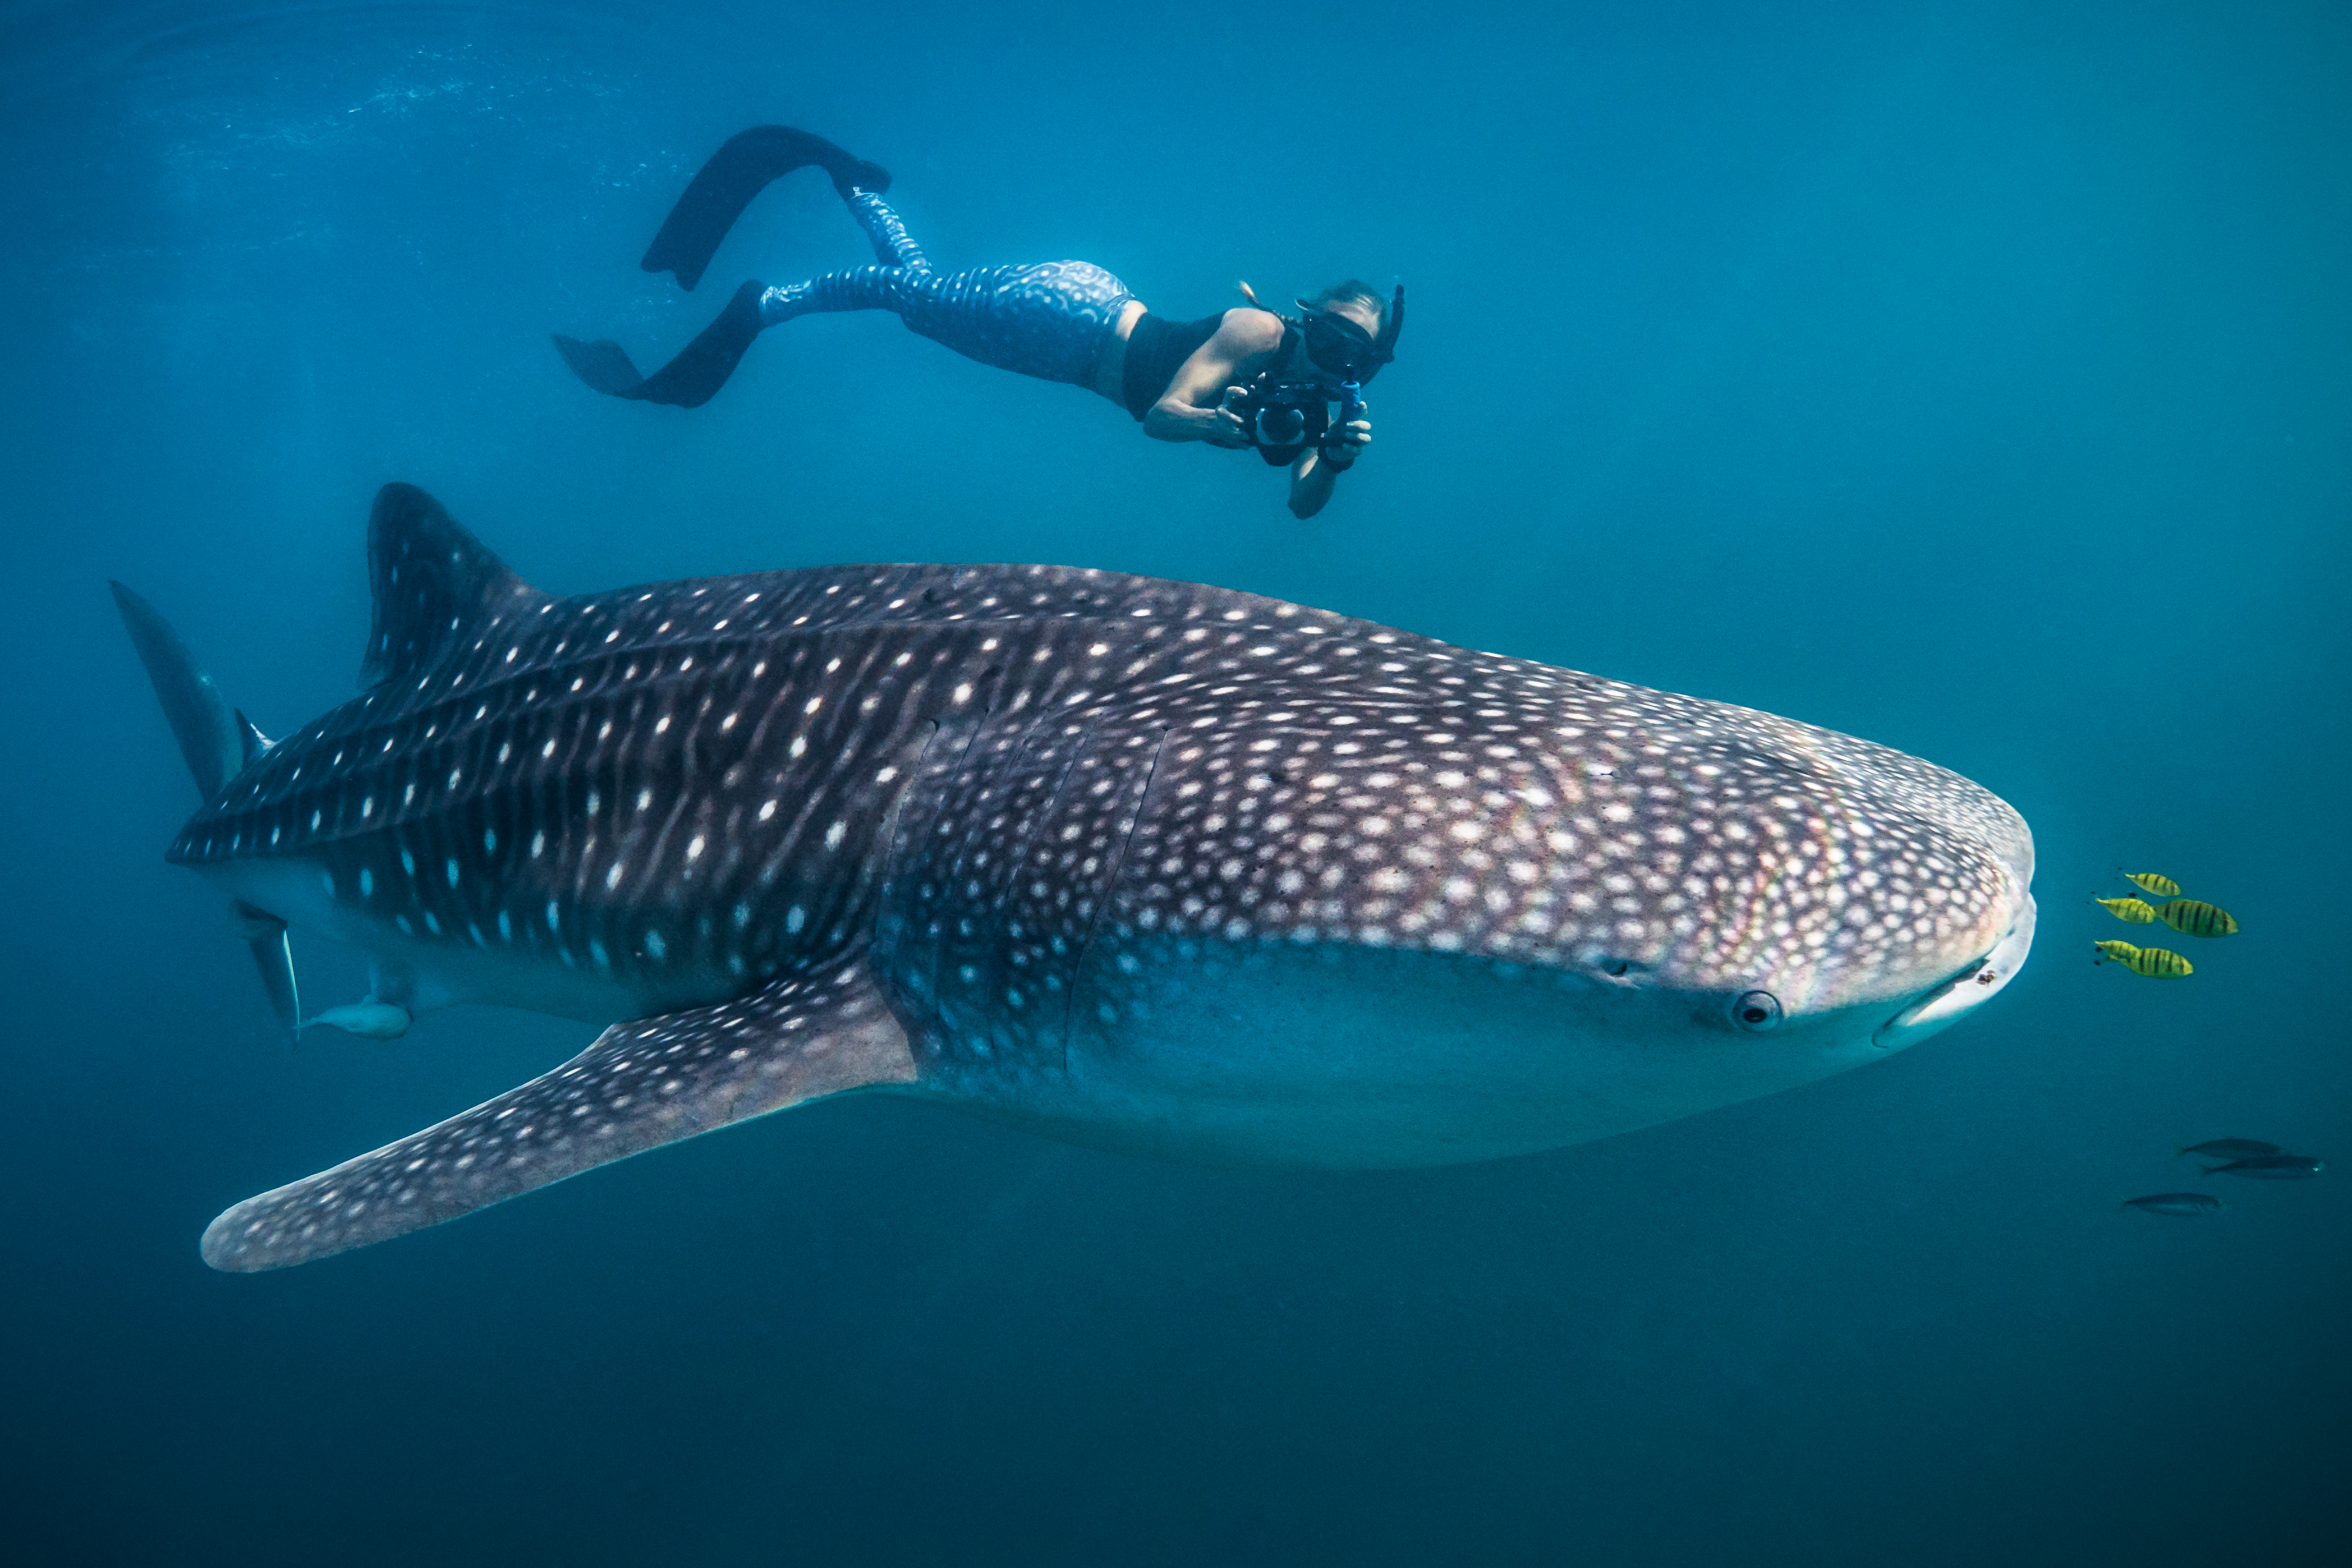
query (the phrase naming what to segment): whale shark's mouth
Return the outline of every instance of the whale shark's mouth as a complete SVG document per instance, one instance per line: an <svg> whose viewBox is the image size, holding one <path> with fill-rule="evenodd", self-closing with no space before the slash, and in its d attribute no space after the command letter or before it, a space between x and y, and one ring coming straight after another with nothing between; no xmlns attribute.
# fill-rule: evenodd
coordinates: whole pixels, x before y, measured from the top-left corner
<svg viewBox="0 0 2352 1568"><path fill-rule="evenodd" d="M1948 1026L2004 988L2024 964L2031 948L2037 913L2030 893L2021 892L2018 909L2007 931L1990 951L1913 999L1873 1033L1873 1044L1884 1051L1910 1046Z"/></svg>

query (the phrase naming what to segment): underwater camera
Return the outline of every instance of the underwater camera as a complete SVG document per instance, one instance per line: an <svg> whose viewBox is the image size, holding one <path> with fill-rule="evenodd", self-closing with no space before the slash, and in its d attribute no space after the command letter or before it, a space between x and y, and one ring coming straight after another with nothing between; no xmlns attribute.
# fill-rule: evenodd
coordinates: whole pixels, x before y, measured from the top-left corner
<svg viewBox="0 0 2352 1568"><path fill-rule="evenodd" d="M1318 381L1280 382L1262 376L1229 406L1243 420L1251 444L1270 465L1288 465L1309 446L1325 451L1346 444L1345 427L1361 414L1361 385L1354 381L1343 382L1333 391ZM1338 402L1337 418L1331 415L1328 405Z"/></svg>

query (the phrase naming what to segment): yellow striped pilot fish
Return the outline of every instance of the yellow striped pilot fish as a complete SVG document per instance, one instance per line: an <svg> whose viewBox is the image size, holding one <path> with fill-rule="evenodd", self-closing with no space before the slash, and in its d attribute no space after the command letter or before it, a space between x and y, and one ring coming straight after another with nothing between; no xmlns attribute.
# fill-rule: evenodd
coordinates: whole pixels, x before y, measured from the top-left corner
<svg viewBox="0 0 2352 1568"><path fill-rule="evenodd" d="M2180 885L2168 877L2158 873L2124 873L2125 878L2149 893L2164 898L2177 898L2181 893Z"/></svg>
<svg viewBox="0 0 2352 1568"><path fill-rule="evenodd" d="M2147 977L2182 977L2193 973L2192 966L2179 955L2161 948L2143 948L2120 941L2100 941L2093 945L2105 956L2095 962L2112 960L2135 974Z"/></svg>
<svg viewBox="0 0 2352 1568"><path fill-rule="evenodd" d="M2131 924L2149 924L2157 918L2157 909L2135 895L2112 899L2095 898L2094 902L2107 909L2119 919Z"/></svg>
<svg viewBox="0 0 2352 1568"><path fill-rule="evenodd" d="M2153 909L2155 916L2175 931L2197 937L2216 937L2236 935L2240 925L2229 913L2210 904L2196 900L2177 899Z"/></svg>

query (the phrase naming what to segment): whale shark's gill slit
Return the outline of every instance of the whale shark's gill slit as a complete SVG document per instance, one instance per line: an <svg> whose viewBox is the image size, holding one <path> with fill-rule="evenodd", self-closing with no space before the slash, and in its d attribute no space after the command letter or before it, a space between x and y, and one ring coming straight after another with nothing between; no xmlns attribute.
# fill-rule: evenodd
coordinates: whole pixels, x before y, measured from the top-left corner
<svg viewBox="0 0 2352 1568"><path fill-rule="evenodd" d="M932 913L937 896L937 873L922 870L933 836L950 828L952 796L970 754L985 727L985 714L969 718L933 717L907 782L893 800L880 842L885 846L878 881L872 967L887 991L896 985L913 992L908 1004L924 1012L933 1011L939 989L939 945L917 927ZM919 1056L934 1053L939 1043L929 1031L914 1031Z"/></svg>
<svg viewBox="0 0 2352 1568"><path fill-rule="evenodd" d="M1088 750L1087 733L1054 722L1017 693L1003 699L998 682L1008 667L992 664L965 684L960 708L985 700L987 712L947 727L969 740L928 772L925 794L894 840L928 869L916 878L896 877L883 914L891 934L884 972L914 997L928 1019L916 1039L927 1056L968 1071L979 1063L1038 1061L1053 1030L1040 1026L1036 998L1060 982L1045 980L1042 929L1053 922L1053 910L1031 907L1026 890L1037 876L1024 862L1061 799L1071 765Z"/></svg>
<svg viewBox="0 0 2352 1568"><path fill-rule="evenodd" d="M1006 856L1004 865L1005 887L997 903L998 951L1007 951L1012 936L1005 910L1007 905L1018 906L1022 877L1029 873L1033 855L1046 824L1054 821L1082 758L1092 750L1102 727L1097 720L1076 739L1045 798L1032 812L1018 842ZM1067 1009L1060 1034L1046 1045L1046 1059L1056 1070L1066 1064ZM1036 738L1047 729L1042 715L1023 732L1020 756L1025 760ZM1066 988L1075 995L1075 968Z"/></svg>
<svg viewBox="0 0 2352 1568"><path fill-rule="evenodd" d="M1150 790L1171 732L1162 727L1136 790L1126 803L1129 813L1107 876L1101 882L1092 918L1071 967L1057 1064L1066 1066L1079 990L1083 987L1086 964L1098 940L1100 930L1116 894L1128 853L1150 801Z"/></svg>
<svg viewBox="0 0 2352 1568"><path fill-rule="evenodd" d="M952 727L961 731L961 745L955 748L955 759L943 769L935 816L937 833L949 836L962 827L965 831L955 855L932 878L939 894L935 903L927 900L932 912L943 922L958 902L952 890L962 870L961 850L970 838L969 813L957 810L967 802L961 798L982 787L982 781L972 779L972 758L990 731L992 708L984 706L972 720ZM930 943L929 985L936 1007L944 1007L944 979L951 945L943 933ZM934 844L934 851L944 851L946 844Z"/></svg>
<svg viewBox="0 0 2352 1568"><path fill-rule="evenodd" d="M877 910L871 946L873 970L878 977L890 973L901 941L906 916L899 907L898 895L909 871L908 812L909 801L916 800L937 768L933 755L946 727L934 721L929 726L919 749L883 818L877 841L882 846L877 880Z"/></svg>

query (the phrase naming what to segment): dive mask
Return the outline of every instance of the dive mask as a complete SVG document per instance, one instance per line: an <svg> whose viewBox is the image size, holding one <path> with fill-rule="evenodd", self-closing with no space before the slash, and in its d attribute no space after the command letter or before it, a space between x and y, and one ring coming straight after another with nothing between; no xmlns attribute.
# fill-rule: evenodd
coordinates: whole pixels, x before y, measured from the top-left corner
<svg viewBox="0 0 2352 1568"><path fill-rule="evenodd" d="M1318 368L1339 379L1357 379L1373 354L1373 338L1358 323L1332 313L1318 312L1304 319L1303 334L1306 355Z"/></svg>
<svg viewBox="0 0 2352 1568"><path fill-rule="evenodd" d="M1369 382L1381 367L1391 359L1402 323L1404 291L1400 284L1386 315L1381 330L1377 339L1357 322L1302 298L1297 302L1306 313L1301 325L1304 350L1308 360L1320 371L1340 381Z"/></svg>

